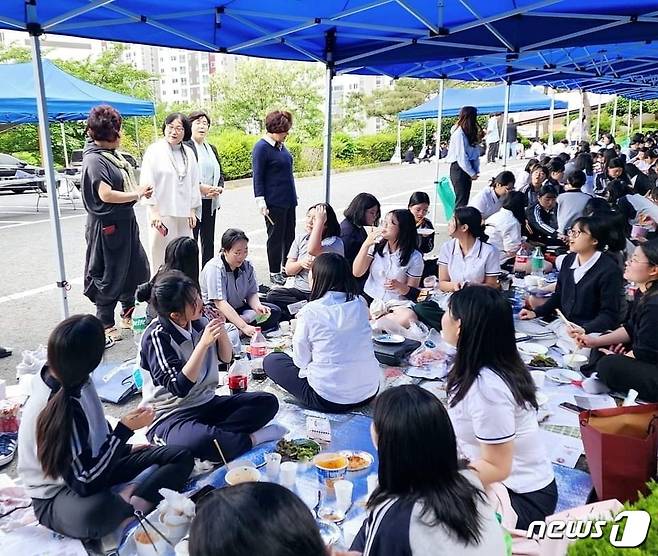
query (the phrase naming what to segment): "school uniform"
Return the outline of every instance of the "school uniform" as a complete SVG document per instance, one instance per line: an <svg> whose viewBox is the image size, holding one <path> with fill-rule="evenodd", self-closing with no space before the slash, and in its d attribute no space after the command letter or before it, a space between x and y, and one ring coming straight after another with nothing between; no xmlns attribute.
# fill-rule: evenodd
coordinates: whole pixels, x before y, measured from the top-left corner
<svg viewBox="0 0 658 556"><path fill-rule="evenodd" d="M633 194L626 195L617 201L617 205L626 218L629 226L635 223L639 215L645 215L650 217L653 221L658 223L658 205L640 194L635 193Z"/></svg>
<svg viewBox="0 0 658 556"><path fill-rule="evenodd" d="M564 247L564 243L558 238L557 220L557 216L554 210L548 211L543 208L539 203L527 208L525 212L526 216L527 228L529 232L529 239L534 242L540 243L546 246L560 246Z"/></svg>
<svg viewBox="0 0 658 556"><path fill-rule="evenodd" d="M127 442L134 432L120 422L112 430L105 418L102 404L91 380L67 392L67 404L72 416L71 436L69 440L71 461L63 476L54 478L45 474L38 457L37 426L38 418L50 399L61 387L45 366L32 382L31 395L24 408L18 438L18 474L27 493L32 499L34 512L40 524L60 534L79 539L100 538L114 531L124 520L133 516L134 508L111 489L114 486L133 481L144 471L153 466L157 466L153 472L139 479L134 495L156 504L162 499L158 491L161 487L181 491L194 465L192 454L179 447L150 447L133 452Z"/></svg>
<svg viewBox="0 0 658 556"><path fill-rule="evenodd" d="M224 300L230 304L246 323L255 324L257 313L246 303L251 296L258 294L258 286L253 265L246 259L241 266L233 270L226 261L222 253L209 261L202 270L200 277L201 292L204 303ZM281 316L281 310L277 306L270 303L262 303L271 309L271 313L267 320L258 325L265 331L277 329Z"/></svg>
<svg viewBox="0 0 658 556"><path fill-rule="evenodd" d="M622 355L605 355L596 362L596 369L599 378L614 391L625 392L631 389L635 389L643 401L658 402L658 295L651 295L643 294L638 290L635 295L629 318L623 326L630 338L630 348L633 352L633 358Z"/></svg>
<svg viewBox="0 0 658 556"><path fill-rule="evenodd" d="M357 226L347 219L344 219L340 224L341 233L340 237L343 243L344 249L344 256L352 268L354 261L367 237L367 231L361 226ZM366 272L363 276L355 278L361 292L368 277L369 272Z"/></svg>
<svg viewBox="0 0 658 556"><path fill-rule="evenodd" d="M622 270L611 255L597 251L585 264L580 265L576 253L568 253L562 262L555 291L544 305L537 307L534 311L538 317L551 316L558 307L569 320L584 328L587 333L596 332L603 332L616 328L620 321L621 309L621 293L623 282Z"/></svg>
<svg viewBox="0 0 658 556"><path fill-rule="evenodd" d="M197 458L209 461L221 461L214 440L220 444L224 456L229 460L234 459L252 448L252 443L249 435L266 425L278 412L278 401L274 395L262 392L245 393L229 396L217 396L215 392L219 384L218 359L216 346L208 348L196 381L192 381L181 372L199 342L208 321L204 318L192 322L188 329L183 329L168 319L161 316L149 324L142 338L140 356L143 380L142 404L150 404L155 410L155 419L147 430L147 438L152 442L185 447Z"/></svg>
<svg viewBox="0 0 658 556"><path fill-rule="evenodd" d="M367 556L452 556L457 554L461 556L503 556L507 553L503 530L496 517L495 510L486 499L478 499L476 503L479 516L479 527L480 539L477 544L466 545L456 539L454 533L441 523L435 524L433 515L423 515L423 500L410 500L406 498L392 497L374 508L369 513L349 549ZM464 470L460 473L479 489L483 491L483 486L476 473L471 470Z"/></svg>
<svg viewBox="0 0 658 556"><path fill-rule="evenodd" d="M535 189L531 183L526 183L520 190L525 196L525 203L524 203L526 207L532 207L538 203L538 191L540 190ZM560 191L557 188L556 191Z"/></svg>
<svg viewBox="0 0 658 556"><path fill-rule="evenodd" d="M460 452L470 461L477 461L481 456L481 444L501 444L513 441L514 449L510 474L502 482L509 492L511 504L518 516L517 528L526 529L532 521L543 520L554 512L557 502L557 489L550 459L546 453L540 437L536 410L529 405L519 406L506 382L492 369L483 367L463 399L447 409L454 428Z"/></svg>
<svg viewBox="0 0 658 556"><path fill-rule="evenodd" d="M488 243L496 247L499 252L501 264L513 256L507 253L511 252L515 253L520 247L522 242L521 229L521 224L509 209L501 209L486 220L486 230L489 237Z"/></svg>
<svg viewBox="0 0 658 556"><path fill-rule="evenodd" d="M486 220L491 216L496 213L502 208L503 198L496 195L493 187L485 187L469 202L469 206L476 208L480 211L483 220Z"/></svg>
<svg viewBox="0 0 658 556"><path fill-rule="evenodd" d="M293 287L274 288L268 292L266 299L268 303L275 305L281 310L282 320L289 320L293 317L288 310L288 306L297 302L304 301L308 301L311 291L309 280L310 271L302 268L298 274L294 275ZM308 245L310 234L305 234L295 239L288 254L288 260L297 261L305 259L308 255ZM342 240L338 237L333 236L325 238L321 241L322 253L336 253L344 256L344 248Z"/></svg>
<svg viewBox="0 0 658 556"><path fill-rule="evenodd" d="M418 233L417 242L417 248L420 253L425 255L429 253L434 249L435 237L435 233L431 233L430 235L425 235ZM424 266L422 278L429 276L436 276L438 271L437 261L436 257L435 258L424 259ZM424 217L420 224L417 224L417 230L434 230L434 226L430 220Z"/></svg>
<svg viewBox="0 0 658 556"><path fill-rule="evenodd" d="M579 190L567 190L557 196L557 220L559 233L566 233L572 226L576 219L584 216L587 203L593 198L589 195Z"/></svg>
<svg viewBox="0 0 658 556"><path fill-rule="evenodd" d="M386 242L381 253L377 253L373 244L368 250L368 257L372 258L372 262L369 268L369 274L364 286L364 292L371 298L386 301L396 300L401 301L405 297L394 291L387 290L384 285L387 280L394 279L406 283L409 278L422 278L424 266L423 256L417 250L413 251L406 265L402 265L400 258L400 251L390 252L388 243Z"/></svg>
<svg viewBox="0 0 658 556"><path fill-rule="evenodd" d="M332 412L344 412L368 402L378 393L381 371L374 354L368 308L363 299L358 297L346 302L346 293L330 291L321 298L310 302L301 309L297 316L297 325L293 338L293 358L286 354L274 353L267 356L264 361L264 370L272 380L292 394L306 406L316 410Z"/></svg>
<svg viewBox="0 0 658 556"><path fill-rule="evenodd" d="M450 165L450 179L456 194L455 207L467 206L469 201L470 193L472 185L472 176L479 174L480 168L480 152L479 145L470 145L466 136L462 128L455 126L451 133L449 145L446 160Z"/></svg>

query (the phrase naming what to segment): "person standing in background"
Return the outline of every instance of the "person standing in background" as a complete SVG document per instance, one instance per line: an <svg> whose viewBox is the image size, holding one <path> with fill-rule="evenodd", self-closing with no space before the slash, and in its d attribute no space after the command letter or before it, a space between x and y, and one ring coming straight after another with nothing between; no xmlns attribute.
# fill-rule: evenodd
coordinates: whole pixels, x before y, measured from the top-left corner
<svg viewBox="0 0 658 556"><path fill-rule="evenodd" d="M481 137L481 130L477 123L477 108L470 106L463 106L460 111L457 122L452 129L446 162L450 163L450 178L456 195L455 208L468 205L472 183L479 177L480 159L480 149L478 144Z"/></svg>
<svg viewBox="0 0 658 556"><path fill-rule="evenodd" d="M194 239L198 242L200 235L201 252L202 256L201 265L204 266L214 255L214 242L216 214L220 206L220 197L224 188L224 179L221 169L221 161L216 147L206 141L207 136L211 123L208 114L203 111L191 112L188 118L191 124L192 137L184 143L194 152L199 166L200 190L202 197L202 203L201 218L193 230Z"/></svg>
<svg viewBox="0 0 658 556"><path fill-rule="evenodd" d="M507 158L516 158L516 146L518 133L517 130L517 126L514 122L513 118L509 118L509 123L507 124L506 135L506 140Z"/></svg>
<svg viewBox="0 0 658 556"><path fill-rule="evenodd" d="M492 113L489 117L487 124L487 130L486 128L485 138L487 146L487 163L494 163L499 150L500 142L500 136L498 124L498 119L496 114Z"/></svg>
<svg viewBox="0 0 658 556"><path fill-rule="evenodd" d="M252 153L253 181L254 195L259 210L265 218L267 233L267 252L271 283L281 286L285 284L286 276L282 270L282 265L285 261L295 236L297 197L293 173L293 158L284 144L294 121L290 112L277 110L268 114L265 121L266 135L255 144Z"/></svg>

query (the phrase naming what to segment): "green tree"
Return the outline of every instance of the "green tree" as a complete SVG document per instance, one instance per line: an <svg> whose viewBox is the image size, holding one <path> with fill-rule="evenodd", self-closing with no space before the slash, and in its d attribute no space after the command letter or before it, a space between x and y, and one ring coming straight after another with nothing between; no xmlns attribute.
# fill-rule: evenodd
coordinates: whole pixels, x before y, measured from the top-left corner
<svg viewBox="0 0 658 556"><path fill-rule="evenodd" d="M363 100L364 111L368 117L378 117L392 124L397 118L399 112L416 106L428 100L432 95L437 93L439 86L439 80L429 79L402 78L394 81L391 88L376 89L370 94L365 96Z"/></svg>
<svg viewBox="0 0 658 556"><path fill-rule="evenodd" d="M234 74L216 76L211 83L211 92L213 99L213 111L219 118L223 126L259 133L264 132L264 117L270 111L276 109L286 109L292 112L294 119L294 134L303 140L320 136L323 120L321 108L322 98L321 91L323 70L319 65L300 62L284 62L255 59L247 59L239 63Z"/></svg>

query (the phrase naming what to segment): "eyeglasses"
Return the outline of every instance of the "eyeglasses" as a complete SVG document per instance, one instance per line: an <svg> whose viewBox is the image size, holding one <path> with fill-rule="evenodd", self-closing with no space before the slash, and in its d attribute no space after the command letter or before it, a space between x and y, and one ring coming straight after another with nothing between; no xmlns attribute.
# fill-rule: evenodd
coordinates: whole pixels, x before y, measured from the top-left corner
<svg viewBox="0 0 658 556"><path fill-rule="evenodd" d="M648 261L641 261L639 260L634 256L628 260L628 263L641 264L645 264L653 266L656 266L652 263Z"/></svg>
<svg viewBox="0 0 658 556"><path fill-rule="evenodd" d="M590 233L579 229L572 229L574 228L567 230L567 234L572 237L576 238L580 236L582 234L591 235Z"/></svg>
<svg viewBox="0 0 658 556"><path fill-rule="evenodd" d="M166 128L167 131L172 132L179 133L183 133L185 128L178 126L167 125Z"/></svg>

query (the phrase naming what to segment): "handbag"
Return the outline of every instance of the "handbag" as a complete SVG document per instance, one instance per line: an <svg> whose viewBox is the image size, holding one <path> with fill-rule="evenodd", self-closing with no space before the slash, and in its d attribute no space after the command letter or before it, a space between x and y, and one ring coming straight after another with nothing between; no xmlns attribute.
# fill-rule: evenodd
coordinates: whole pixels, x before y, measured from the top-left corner
<svg viewBox="0 0 658 556"><path fill-rule="evenodd" d="M417 349L421 344L420 342L415 340L405 339L404 343L396 344L384 344L374 343L374 352L376 358L381 364L398 367L403 365L407 356Z"/></svg>
<svg viewBox="0 0 658 556"><path fill-rule="evenodd" d="M455 207L456 197L453 187L448 177L444 176L439 181L435 182L436 192L438 198L441 202L446 220L450 220L453 215Z"/></svg>
<svg viewBox="0 0 658 556"><path fill-rule="evenodd" d="M599 500L616 499L622 502L638 500L638 492L647 493L646 482L656 475L658 441L658 430L656 422L658 418L658 404L651 404L585 411L580 413L580 428L586 456L595 490Z"/></svg>

